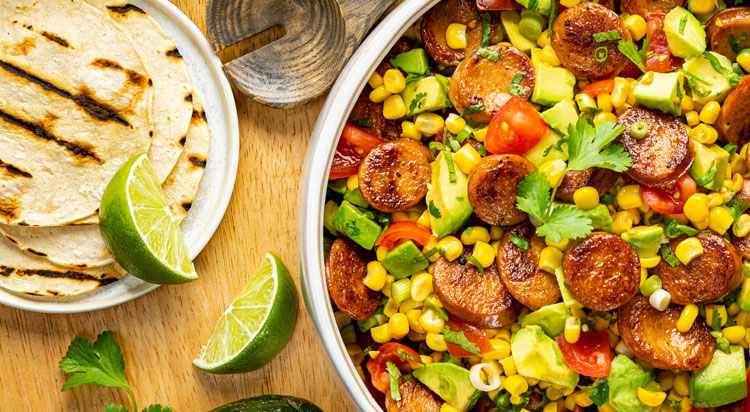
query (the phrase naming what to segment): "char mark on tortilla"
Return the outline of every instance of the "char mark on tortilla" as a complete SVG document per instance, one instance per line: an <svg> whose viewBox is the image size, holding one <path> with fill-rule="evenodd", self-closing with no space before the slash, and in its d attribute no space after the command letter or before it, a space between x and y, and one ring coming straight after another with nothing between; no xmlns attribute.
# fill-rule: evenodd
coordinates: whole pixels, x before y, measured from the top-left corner
<svg viewBox="0 0 750 412"><path fill-rule="evenodd" d="M165 54L166 54L166 56L182 59L182 56L177 48L176 47L172 49L167 51Z"/></svg>
<svg viewBox="0 0 750 412"><path fill-rule="evenodd" d="M26 130L35 136L48 141L53 142L62 147L74 156L81 158L89 158L101 164L103 162L97 155L89 145L73 142L69 142L52 134L41 126L14 116L0 109L0 120L1 120ZM0 213L2 213L2 204L0 204Z"/></svg>
<svg viewBox="0 0 750 412"><path fill-rule="evenodd" d="M47 257L48 255L45 253L37 251L31 248L27 248L26 251L32 254L43 257Z"/></svg>
<svg viewBox="0 0 750 412"><path fill-rule="evenodd" d="M69 42L62 38L52 33L46 32L48 31L44 31L40 34L46 38L62 46L67 48L70 47Z"/></svg>
<svg viewBox="0 0 750 412"><path fill-rule="evenodd" d="M99 67L105 69L110 69L124 72L128 77L129 82L137 86L141 85L145 81L145 77L139 73L133 70L129 69L125 69L119 64L110 60L104 59L95 59L91 64L96 67ZM152 83L151 79L148 79L148 85L151 87Z"/></svg>
<svg viewBox="0 0 750 412"><path fill-rule="evenodd" d="M185 212L189 212L192 206L192 202L186 202L181 205Z"/></svg>
<svg viewBox="0 0 750 412"><path fill-rule="evenodd" d="M17 176L28 178L32 178L31 174L11 164L10 164L3 162L0 158L0 169L5 169L7 173Z"/></svg>
<svg viewBox="0 0 750 412"><path fill-rule="evenodd" d="M183 147L184 147L186 143L186 138L188 137L184 136L179 140L179 144Z"/></svg>
<svg viewBox="0 0 750 412"><path fill-rule="evenodd" d="M103 103L98 102L85 93L79 95L75 95L61 88L10 63L0 60L0 68L34 83L47 90L57 94L74 102L92 116L104 121L114 121L128 127L132 126L127 120L114 109Z"/></svg>
<svg viewBox="0 0 750 412"><path fill-rule="evenodd" d="M194 101L193 100L193 97L192 93L189 93L189 94L185 96L185 101L190 102Z"/></svg>
<svg viewBox="0 0 750 412"><path fill-rule="evenodd" d="M120 6L107 6L108 9L113 12L121 14L126 14L131 11L138 13L145 14L146 14L146 12L140 8L134 5L129 3L125 3L124 5Z"/></svg>
<svg viewBox="0 0 750 412"><path fill-rule="evenodd" d="M194 155L189 157L189 161L195 166L197 167L204 168L206 167L206 159L203 159L197 156Z"/></svg>
<svg viewBox="0 0 750 412"><path fill-rule="evenodd" d="M9 267L2 265L0 265L0 276L9 276L14 270L14 268Z"/></svg>
<svg viewBox="0 0 750 412"><path fill-rule="evenodd" d="M63 271L40 269L29 269L4 268L3 276L8 276L14 272L20 276L36 276L48 278L61 278L85 282L86 281L93 281L97 282L102 286L110 284L118 280L117 278L104 278L100 279L91 275L85 273L77 272L73 270ZM7 269L11 270L7 273Z"/></svg>

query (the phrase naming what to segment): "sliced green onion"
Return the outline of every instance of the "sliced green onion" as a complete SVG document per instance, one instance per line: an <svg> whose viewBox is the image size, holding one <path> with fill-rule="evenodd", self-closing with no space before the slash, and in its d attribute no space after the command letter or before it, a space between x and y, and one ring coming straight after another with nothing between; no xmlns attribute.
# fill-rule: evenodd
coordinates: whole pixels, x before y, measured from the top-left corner
<svg viewBox="0 0 750 412"><path fill-rule="evenodd" d="M521 18L518 24L519 31L526 39L534 40L539 37L544 29L544 21L542 17L539 13L533 12L526 12Z"/></svg>
<svg viewBox="0 0 750 412"><path fill-rule="evenodd" d="M437 297L431 296L424 301L426 306L437 314L437 316L445 321L449 321L449 315L445 308L437 305L433 300L434 298L436 301Z"/></svg>
<svg viewBox="0 0 750 412"><path fill-rule="evenodd" d="M645 138L648 132L649 128L648 124L641 121L639 121L631 125L630 130L630 136L636 139L641 139Z"/></svg>
<svg viewBox="0 0 750 412"><path fill-rule="evenodd" d="M391 398L395 401L401 401L401 395L399 391L399 378L401 377L401 373L397 366L391 361L386 361L386 368L389 375L390 390Z"/></svg>
<svg viewBox="0 0 750 412"><path fill-rule="evenodd" d="M451 152L446 150L444 153L449 174L449 182L452 183L456 183L457 181L454 162L453 157Z"/></svg>
<svg viewBox="0 0 750 412"><path fill-rule="evenodd" d="M647 278L643 285L639 288L643 296L649 296L662 287L662 283L659 277L655 275L651 275L651 276Z"/></svg>
<svg viewBox="0 0 750 412"><path fill-rule="evenodd" d="M480 275L484 275L484 269L478 259L474 256L468 256L467 261L474 265L478 270L480 273Z"/></svg>
<svg viewBox="0 0 750 412"><path fill-rule="evenodd" d="M510 238L511 243L512 243L517 247L527 252L530 250L530 243L526 240L520 237L514 232L512 232Z"/></svg>
<svg viewBox="0 0 750 412"><path fill-rule="evenodd" d="M667 244L662 244L660 248L660 252L663 260L672 267L680 266L680 262L677 258L673 253Z"/></svg>
<svg viewBox="0 0 750 412"><path fill-rule="evenodd" d="M599 47L595 49L594 57L597 62L601 63L605 62L608 58L608 51L607 47L603 46Z"/></svg>
<svg viewBox="0 0 750 412"><path fill-rule="evenodd" d="M395 302L400 303L410 298L411 296L411 282L410 278L405 278L396 281L392 283L391 292L391 297Z"/></svg>
<svg viewBox="0 0 750 412"><path fill-rule="evenodd" d="M621 37L620 33L616 30L611 30L613 31L595 33L594 32L593 37L596 42L601 42L613 40L619 40Z"/></svg>

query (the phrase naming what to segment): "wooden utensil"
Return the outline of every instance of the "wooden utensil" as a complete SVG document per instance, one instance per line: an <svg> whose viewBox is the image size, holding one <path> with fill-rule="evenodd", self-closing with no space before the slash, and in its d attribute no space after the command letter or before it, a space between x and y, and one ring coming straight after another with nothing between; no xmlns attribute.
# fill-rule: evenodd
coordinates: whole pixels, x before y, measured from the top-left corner
<svg viewBox="0 0 750 412"><path fill-rule="evenodd" d="M346 62L377 20L397 0L208 0L206 12L208 35L214 49L218 51L276 25L283 25L285 33L282 38L246 55L224 64L224 71L236 87L256 101L272 107L287 108L302 105L309 102L326 91L333 83Z"/></svg>

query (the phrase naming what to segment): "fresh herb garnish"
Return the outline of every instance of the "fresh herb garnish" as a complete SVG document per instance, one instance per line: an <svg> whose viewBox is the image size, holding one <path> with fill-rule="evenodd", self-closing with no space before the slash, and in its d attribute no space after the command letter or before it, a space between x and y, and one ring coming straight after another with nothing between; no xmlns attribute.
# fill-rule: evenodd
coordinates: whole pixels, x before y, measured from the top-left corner
<svg viewBox="0 0 750 412"><path fill-rule="evenodd" d="M678 70L685 75L687 83L687 87L700 97L707 97L712 92L709 90L700 91L705 88L699 86L697 83L700 82L709 86L713 85L711 83L706 81L683 69Z"/></svg>
<svg viewBox="0 0 750 412"><path fill-rule="evenodd" d="M115 341L113 333L107 331L99 335L93 344L87 339L77 335L69 346L66 354L58 365L64 373L71 373L62 387L62 391L88 384L94 384L105 387L115 387L125 390L130 397L133 404L133 412L138 412L136 400L126 380L123 355L119 344ZM153 403L142 412L171 412L173 409ZM117 406L113 404L105 407L105 412L125 412L129 411L123 406Z"/></svg>
<svg viewBox="0 0 750 412"><path fill-rule="evenodd" d="M464 108L459 116L463 118L467 115L480 112L484 110L484 106L483 102L473 106L468 107Z"/></svg>
<svg viewBox="0 0 750 412"><path fill-rule="evenodd" d="M735 198L731 200L727 203L721 206L727 210L733 218L736 222L740 216L748 209L747 203L739 200Z"/></svg>
<svg viewBox="0 0 750 412"><path fill-rule="evenodd" d="M487 156L487 151L483 144L479 144L478 148L478 152L482 157Z"/></svg>
<svg viewBox="0 0 750 412"><path fill-rule="evenodd" d="M712 160L712 162L707 173L695 179L696 184L700 186L705 186L709 185L713 181L715 177L718 172L718 169L714 168L715 164L715 160Z"/></svg>
<svg viewBox="0 0 750 412"><path fill-rule="evenodd" d="M735 38L731 33L728 37L728 41L730 45L730 46L735 53L740 53L743 48L742 45L747 39L746 35L742 35L738 38Z"/></svg>
<svg viewBox="0 0 750 412"><path fill-rule="evenodd" d="M591 389L589 392L589 397L597 406L601 406L609 402L609 388L607 379L602 379L597 382Z"/></svg>
<svg viewBox="0 0 750 412"><path fill-rule="evenodd" d="M434 255L436 253L438 253L439 249L434 248L432 249L431 249L425 253L424 254L424 259L428 259Z"/></svg>
<svg viewBox="0 0 750 412"><path fill-rule="evenodd" d="M568 170L584 170L594 167L604 168L619 172L627 170L632 164L632 160L621 146L614 144L610 144L614 139L625 131L625 127L610 121L606 121L594 127L585 120L579 118L575 125L570 124L568 128L568 143L569 155Z"/></svg>
<svg viewBox="0 0 750 412"><path fill-rule="evenodd" d="M429 213L436 218L440 218L441 216L441 211L435 205L433 200L430 200L428 204Z"/></svg>
<svg viewBox="0 0 750 412"><path fill-rule="evenodd" d="M452 331L450 326L445 326L442 332L444 336L445 342L451 343L468 352L478 357L481 356L480 351L476 344L470 341L465 335L463 331Z"/></svg>
<svg viewBox="0 0 750 412"><path fill-rule="evenodd" d="M618 49L621 53L635 64L641 71L646 72L644 61L644 57L639 51L637 47L633 41L629 39L620 39L618 43Z"/></svg>
<svg viewBox="0 0 750 412"><path fill-rule="evenodd" d="M552 8L549 19L548 28L548 34L551 38L552 34L552 28L553 24L557 17L559 13L559 5L557 1L553 1L551 2Z"/></svg>
<svg viewBox="0 0 750 412"><path fill-rule="evenodd" d="M611 31L595 33L592 35L595 41L597 42L601 42L613 40L617 40L621 39L621 36L618 30L611 30Z"/></svg>
<svg viewBox="0 0 750 412"><path fill-rule="evenodd" d="M481 46L475 53L475 54L486 58L492 61L496 61L500 60L501 56L498 52L488 49L490 40L491 28L491 15L488 13L484 13L482 16L482 35Z"/></svg>
<svg viewBox="0 0 750 412"><path fill-rule="evenodd" d="M713 309L712 316L711 326L712 330L717 331L721 331L722 326L723 322L723 319L718 309Z"/></svg>
<svg viewBox="0 0 750 412"><path fill-rule="evenodd" d="M517 247L521 249L527 253L530 249L530 244L527 240L522 238L515 233L516 232L511 232L511 234L509 240Z"/></svg>
<svg viewBox="0 0 750 412"><path fill-rule="evenodd" d="M702 54L704 58L709 61L713 69L717 72L723 75L728 79L731 86L737 86L741 77L741 76L734 72L733 70L725 68L719 61L718 58L708 51L706 51Z"/></svg>
<svg viewBox="0 0 750 412"><path fill-rule="evenodd" d="M660 247L660 253L664 261L672 267L676 267L680 265L679 259L673 254L671 250L667 244L662 244Z"/></svg>
<svg viewBox="0 0 750 412"><path fill-rule="evenodd" d="M397 352L400 359L407 361L411 361L419 364L423 364L422 360L419 358L415 356L406 353L402 348L398 348Z"/></svg>
<svg viewBox="0 0 750 412"><path fill-rule="evenodd" d="M594 54L594 58L597 62L601 63L605 62L608 58L608 48L604 46L600 46L595 49Z"/></svg>
<svg viewBox="0 0 750 412"><path fill-rule="evenodd" d="M407 77L405 79L405 83L408 84L411 82L416 81L429 76L426 74L422 74L408 73Z"/></svg>
<svg viewBox="0 0 750 412"><path fill-rule="evenodd" d="M414 99L410 102L409 110L407 116L411 116L414 114L415 110L421 109L423 104L423 100L427 97L427 93L423 92L416 94Z"/></svg>
<svg viewBox="0 0 750 412"><path fill-rule="evenodd" d="M449 174L449 182L452 183L456 183L457 181L455 167L452 154L450 151L445 151L444 154Z"/></svg>
<svg viewBox="0 0 750 412"><path fill-rule="evenodd" d="M679 33L683 35L684 31L686 24L688 16L684 14L679 23Z"/></svg>
<svg viewBox="0 0 750 412"><path fill-rule="evenodd" d="M519 86L521 82L526 75L527 74L523 72L518 72L514 77L509 85L508 90L511 95L517 95L522 97L526 97L527 95L526 91L522 90Z"/></svg>
<svg viewBox="0 0 750 412"><path fill-rule="evenodd" d="M349 122L355 125L355 126L364 127L373 127L373 124L371 120L367 119L361 119L352 121Z"/></svg>
<svg viewBox="0 0 750 412"><path fill-rule="evenodd" d="M491 50L487 48L481 48L477 50L475 54L488 59L494 62L496 62L500 60L501 56L499 52Z"/></svg>
<svg viewBox="0 0 750 412"><path fill-rule="evenodd" d="M690 236L696 236L700 231L694 228L683 224L676 220L666 220L664 226L664 233L667 238L673 239L678 237L683 234Z"/></svg>
<svg viewBox="0 0 750 412"><path fill-rule="evenodd" d="M449 321L449 316L445 308L440 307L434 304L431 299L426 299L425 304L428 308L429 309L434 311L437 315L437 316L445 321ZM440 249L440 252L442 252L442 249Z"/></svg>
<svg viewBox="0 0 750 412"><path fill-rule="evenodd" d="M390 361L386 361L386 367L389 377L390 388L390 392L391 398L395 401L401 401L401 395L399 391L399 378L401 377L401 373L394 363Z"/></svg>
<svg viewBox="0 0 750 412"><path fill-rule="evenodd" d="M562 145L567 142L567 136L564 135L553 144L547 147L544 152L544 156L547 156L552 149L554 149L560 152L564 152Z"/></svg>
<svg viewBox="0 0 750 412"><path fill-rule="evenodd" d="M681 405L679 401L670 399L667 399L664 401L664 405L668 406L675 410L675 412L680 412L681 410Z"/></svg>
<svg viewBox="0 0 750 412"><path fill-rule="evenodd" d="M472 255L466 258L468 262L469 262L475 266L482 276L484 275L484 268L476 257Z"/></svg>

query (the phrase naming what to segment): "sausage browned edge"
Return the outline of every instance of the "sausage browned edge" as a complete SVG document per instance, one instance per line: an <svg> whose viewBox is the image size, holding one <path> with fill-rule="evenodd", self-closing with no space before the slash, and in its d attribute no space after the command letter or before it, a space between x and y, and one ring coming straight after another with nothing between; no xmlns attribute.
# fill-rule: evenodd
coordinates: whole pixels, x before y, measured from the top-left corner
<svg viewBox="0 0 750 412"><path fill-rule="evenodd" d="M737 86L729 92L721 108L719 116L716 125L722 140L728 143L732 143L742 147L750 138L750 106L747 104L750 99L750 76L746 76L741 78Z"/></svg>
<svg viewBox="0 0 750 412"><path fill-rule="evenodd" d="M655 309L649 302L649 298L640 295L635 297L618 311L618 330L623 341L635 356L656 368L662 369L697 370L707 365L712 359L716 343L710 333L710 329L702 317L697 317L691 328L685 333L679 332L676 326L682 311L682 307L671 303L664 312Z"/></svg>
<svg viewBox="0 0 750 412"><path fill-rule="evenodd" d="M507 230L501 242L497 257L498 267L502 280L512 296L522 304L534 310L557 302L562 297L559 286L555 276L539 268L540 251L546 247L544 239L535 233L535 228L527 221ZM516 236L529 242L530 246L529 250L525 251L518 247L510 240L512 236Z"/></svg>
<svg viewBox="0 0 750 412"><path fill-rule="evenodd" d="M469 174L468 189L469 201L476 215L485 222L492 225L515 225L526 219L527 214L516 207L516 200L518 193L518 185L526 175L536 170L532 163L520 156L511 154L484 156Z"/></svg>
<svg viewBox="0 0 750 412"><path fill-rule="evenodd" d="M725 56L732 61L736 60L737 54L729 40L730 34L736 43L737 50L741 50L750 47L750 7L731 7L720 11L707 21L705 26L708 48L712 51L716 52Z"/></svg>
<svg viewBox="0 0 750 412"><path fill-rule="evenodd" d="M415 379L412 379L399 385L400 401L393 401L389 390L386 394L386 406L387 412L439 412L443 403L441 398L424 385Z"/></svg>
<svg viewBox="0 0 750 412"><path fill-rule="evenodd" d="M644 17L650 13L668 13L676 7L685 7L687 0L621 0L622 6L631 14L637 14Z"/></svg>
<svg viewBox="0 0 750 412"><path fill-rule="evenodd" d="M442 257L439 258L433 272L433 287L436 295L447 310L454 315L468 322L476 324L483 328L501 328L510 326L516 319L522 308L508 291L499 274L496 263L484 269L483 276L475 266L467 261L466 257L471 255L472 248L465 248L462 256L451 262Z"/></svg>
<svg viewBox="0 0 750 412"><path fill-rule="evenodd" d="M597 191L600 197L604 195L615 183L619 175L618 173L608 169L592 167L588 169L579 171L574 169L566 172L556 191L556 198L560 200L570 203L574 202L573 196L576 190L583 187L588 186L594 187Z"/></svg>
<svg viewBox="0 0 750 412"><path fill-rule="evenodd" d="M346 237L340 237L333 242L328 257L326 265L326 276L327 284L330 295L337 307L351 318L360 321L365 320L375 312L381 300L381 294L369 288L362 282L367 275L367 264L371 259L370 253Z"/></svg>

